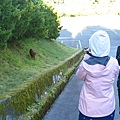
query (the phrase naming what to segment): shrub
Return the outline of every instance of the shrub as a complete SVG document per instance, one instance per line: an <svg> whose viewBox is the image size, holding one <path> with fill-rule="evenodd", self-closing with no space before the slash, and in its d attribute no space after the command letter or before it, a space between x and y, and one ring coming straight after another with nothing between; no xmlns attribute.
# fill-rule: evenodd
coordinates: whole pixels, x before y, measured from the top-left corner
<svg viewBox="0 0 120 120"><path fill-rule="evenodd" d="M42 38L46 36L49 38L54 38L56 39L59 35L59 31L58 27L60 26L58 14L55 12L54 11L53 7L48 6L45 4L44 4L42 0L3 0L4 1L0 1L0 41L0 48L4 48L3 49L7 46L8 42L8 41L13 43L14 44L19 40L25 38L37 37L41 37ZM13 40L14 42L14 43L12 42Z"/></svg>
<svg viewBox="0 0 120 120"><path fill-rule="evenodd" d="M12 34L12 30L14 29L15 25L15 20L17 16L18 12L18 9L15 7L13 5L11 0L1 0L0 3L0 48L4 49L7 45L7 41L11 38Z"/></svg>

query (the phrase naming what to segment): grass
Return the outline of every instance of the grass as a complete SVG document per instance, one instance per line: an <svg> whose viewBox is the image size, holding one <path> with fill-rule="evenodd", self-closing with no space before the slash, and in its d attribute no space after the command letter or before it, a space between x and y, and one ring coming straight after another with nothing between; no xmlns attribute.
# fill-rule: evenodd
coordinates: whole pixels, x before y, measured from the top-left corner
<svg viewBox="0 0 120 120"><path fill-rule="evenodd" d="M55 40L38 39L32 38L30 39L25 39L20 41L16 44L11 43L4 51L0 51L0 90L0 94L3 94L10 91L14 88L20 86L18 85L24 84L24 81L26 81L30 78L35 76L35 75L60 63L73 54L79 50L77 49L68 47ZM29 49L32 48L37 54L35 60L31 58L29 54Z"/></svg>

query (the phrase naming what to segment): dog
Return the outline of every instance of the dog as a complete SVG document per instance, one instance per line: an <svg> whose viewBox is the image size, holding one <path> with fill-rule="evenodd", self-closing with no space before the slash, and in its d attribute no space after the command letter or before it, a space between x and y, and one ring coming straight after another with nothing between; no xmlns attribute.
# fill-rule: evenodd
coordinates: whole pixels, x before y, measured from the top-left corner
<svg viewBox="0 0 120 120"><path fill-rule="evenodd" d="M34 58L34 60L37 53L32 50L34 49L30 49L29 51L31 58Z"/></svg>

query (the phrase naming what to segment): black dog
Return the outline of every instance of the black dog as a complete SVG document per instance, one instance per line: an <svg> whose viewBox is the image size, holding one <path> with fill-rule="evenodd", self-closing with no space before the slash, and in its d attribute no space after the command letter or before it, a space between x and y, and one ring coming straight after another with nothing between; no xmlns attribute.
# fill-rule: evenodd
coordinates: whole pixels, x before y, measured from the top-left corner
<svg viewBox="0 0 120 120"><path fill-rule="evenodd" d="M34 58L34 60L37 53L32 50L34 49L30 49L29 51L31 58Z"/></svg>
<svg viewBox="0 0 120 120"><path fill-rule="evenodd" d="M120 113L120 70L119 73L117 82L118 92L119 104L119 115ZM118 61L119 67L120 65L120 46L118 46L116 54L116 58Z"/></svg>

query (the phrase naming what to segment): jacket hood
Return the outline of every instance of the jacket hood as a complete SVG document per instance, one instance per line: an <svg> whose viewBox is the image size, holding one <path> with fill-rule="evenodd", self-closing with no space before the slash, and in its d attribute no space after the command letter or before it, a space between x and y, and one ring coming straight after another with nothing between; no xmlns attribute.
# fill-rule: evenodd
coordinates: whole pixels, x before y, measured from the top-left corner
<svg viewBox="0 0 120 120"><path fill-rule="evenodd" d="M91 49L91 53L93 56L100 57L108 56L110 51L110 40L108 35L105 31L101 30L100 30L96 32L90 37L89 42L89 48Z"/></svg>
<svg viewBox="0 0 120 120"><path fill-rule="evenodd" d="M83 60L90 65L100 64L106 66L108 62L110 59L110 57L108 56L103 57L99 57L91 56L89 59Z"/></svg>

